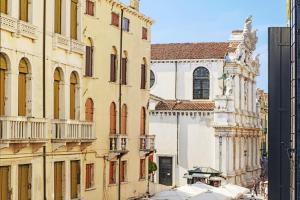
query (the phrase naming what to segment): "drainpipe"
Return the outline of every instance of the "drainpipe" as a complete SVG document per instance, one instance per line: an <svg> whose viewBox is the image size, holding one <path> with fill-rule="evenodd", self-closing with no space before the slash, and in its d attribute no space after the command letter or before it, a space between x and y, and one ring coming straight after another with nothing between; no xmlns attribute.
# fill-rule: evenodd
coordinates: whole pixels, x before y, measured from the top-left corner
<svg viewBox="0 0 300 200"><path fill-rule="evenodd" d="M46 104L45 89L46 91L45 82L45 77L46 71L45 73L46 67L46 0L44 0L43 5L43 117L45 120L46 116ZM43 184L44 196L44 200L47 200L46 189L46 145L44 145L43 148Z"/></svg>
<svg viewBox="0 0 300 200"><path fill-rule="evenodd" d="M176 150L177 148L176 157L177 155L176 162L178 166L179 164L179 113L176 113L176 131L177 145ZM177 94L177 90L178 84L177 85L178 80L177 82L178 76L177 78L178 74L178 63L179 62L175 61L175 99L177 104L178 102Z"/></svg>
<svg viewBox="0 0 300 200"><path fill-rule="evenodd" d="M119 83L119 134L121 134L121 119L122 115L121 111L122 107L122 62L123 44L123 29L122 31L123 25L123 15L124 11L122 7L121 12L121 18L120 35L120 66ZM118 157L119 165L118 169L119 173L118 178L118 200L121 200L121 164L121 159L124 154L121 153Z"/></svg>

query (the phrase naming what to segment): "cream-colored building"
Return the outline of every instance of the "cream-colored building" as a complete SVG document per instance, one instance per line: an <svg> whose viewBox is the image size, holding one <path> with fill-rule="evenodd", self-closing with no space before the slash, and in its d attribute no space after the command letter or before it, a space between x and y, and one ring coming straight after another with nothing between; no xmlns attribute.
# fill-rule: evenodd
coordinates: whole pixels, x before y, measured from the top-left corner
<svg viewBox="0 0 300 200"><path fill-rule="evenodd" d="M138 12L139 1L132 1L130 7L113 0L59 0L47 1L45 12L45 33L43 19L43 0L1 0L0 33L0 179L0 199L41 200L45 195L48 200L53 199L107 199L111 200L118 199L119 185L121 190L121 199L136 198L144 195L147 191L147 157L154 149L154 138L148 135L147 118L147 106L149 94L148 86L150 51L150 36L152 21ZM122 67L127 73L122 73L123 85L119 85L120 71L120 54L124 58ZM123 36L121 41L121 10L123 10ZM44 194L44 182L46 189Z"/></svg>
<svg viewBox="0 0 300 200"><path fill-rule="evenodd" d="M264 90L260 89L257 89L258 103L260 107L260 121L261 131L260 135L261 139L261 154L268 153L268 93L265 93Z"/></svg>

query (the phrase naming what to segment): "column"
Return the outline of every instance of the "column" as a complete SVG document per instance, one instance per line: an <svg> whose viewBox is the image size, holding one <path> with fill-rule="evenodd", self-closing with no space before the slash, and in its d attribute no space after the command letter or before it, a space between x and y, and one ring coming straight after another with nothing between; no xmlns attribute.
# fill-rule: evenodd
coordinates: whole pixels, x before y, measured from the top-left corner
<svg viewBox="0 0 300 200"><path fill-rule="evenodd" d="M226 170L231 173L234 171L235 158L234 157L234 137L235 136L231 135L228 137L228 141L229 149L228 147L229 153L228 161L229 163L229 168Z"/></svg>
<svg viewBox="0 0 300 200"><path fill-rule="evenodd" d="M245 110L245 106L244 95L245 91L243 90L245 90L244 85L245 81L243 76L240 76L240 84L241 88L240 95L240 108L241 110Z"/></svg>
<svg viewBox="0 0 300 200"><path fill-rule="evenodd" d="M61 21L62 27L62 34L68 38L70 38L70 15L71 15L70 13L71 1L67 0L62 0L62 18L61 16L62 22Z"/></svg>
<svg viewBox="0 0 300 200"><path fill-rule="evenodd" d="M251 145L252 141L252 137L249 135L247 139L247 148L248 146L247 153L248 156L247 157L247 167L251 169L252 167L252 147Z"/></svg>
<svg viewBox="0 0 300 200"><path fill-rule="evenodd" d="M236 74L234 78L234 97L235 105L235 109L240 109L240 78L238 74Z"/></svg>
<svg viewBox="0 0 300 200"><path fill-rule="evenodd" d="M248 102L247 109L250 113L252 110L252 100L253 102L252 95L252 82L249 78L248 83Z"/></svg>
<svg viewBox="0 0 300 200"><path fill-rule="evenodd" d="M10 0L6 2L10 3L8 5L10 10L8 10L10 15L15 18L18 19L19 19L19 0L12 1Z"/></svg>
<svg viewBox="0 0 300 200"><path fill-rule="evenodd" d="M256 82L254 79L253 84L253 108L252 108L254 113L257 113L256 108L256 97L257 99L256 92Z"/></svg>

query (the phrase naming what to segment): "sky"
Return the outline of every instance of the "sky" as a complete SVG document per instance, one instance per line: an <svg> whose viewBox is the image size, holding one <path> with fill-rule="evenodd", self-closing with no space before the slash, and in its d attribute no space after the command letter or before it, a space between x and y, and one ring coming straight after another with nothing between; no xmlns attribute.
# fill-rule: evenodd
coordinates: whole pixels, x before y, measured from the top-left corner
<svg viewBox="0 0 300 200"><path fill-rule="evenodd" d="M204 42L212 41L215 42L226 41L229 39L231 31L237 29L242 29L246 18L251 15L253 16L253 28L258 30L258 42L256 52L260 54L261 64L260 76L257 79L258 87L267 91L268 83L268 27L277 26L286 26L286 0L141 0L141 6L140 11L155 20L152 32L152 43ZM120 0L128 5L130 0Z"/></svg>

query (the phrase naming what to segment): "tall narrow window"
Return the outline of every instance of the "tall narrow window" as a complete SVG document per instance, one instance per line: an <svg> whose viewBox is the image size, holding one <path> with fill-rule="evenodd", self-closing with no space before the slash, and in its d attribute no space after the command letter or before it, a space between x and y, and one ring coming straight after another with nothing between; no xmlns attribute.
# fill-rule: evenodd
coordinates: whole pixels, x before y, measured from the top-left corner
<svg viewBox="0 0 300 200"><path fill-rule="evenodd" d="M91 0L86 0L86 14L91 15L89 16L94 16L94 2Z"/></svg>
<svg viewBox="0 0 300 200"><path fill-rule="evenodd" d="M143 40L147 40L148 38L148 29L144 27L142 29L142 38Z"/></svg>
<svg viewBox="0 0 300 200"><path fill-rule="evenodd" d="M10 167L8 166L0 166L0 199L1 199L5 200L10 199L10 186L11 188L10 181Z"/></svg>
<svg viewBox="0 0 300 200"><path fill-rule="evenodd" d="M25 164L27 165L19 165L18 170L18 200L25 200L32 199L31 195L32 177L32 168L30 164Z"/></svg>
<svg viewBox="0 0 300 200"><path fill-rule="evenodd" d="M146 66L147 65L143 64L141 66L141 89L146 89L146 78L147 80L146 76L147 78L146 70Z"/></svg>
<svg viewBox="0 0 300 200"><path fill-rule="evenodd" d="M8 13L8 5L7 2L8 4L7 0L0 0L0 12L6 14Z"/></svg>
<svg viewBox="0 0 300 200"><path fill-rule="evenodd" d="M61 24L62 8L62 0L55 0L55 25L54 29L55 33L61 34Z"/></svg>
<svg viewBox="0 0 300 200"><path fill-rule="evenodd" d="M126 182L127 180L127 161L121 161L120 177L120 179L121 182Z"/></svg>
<svg viewBox="0 0 300 200"><path fill-rule="evenodd" d="M94 164L87 164L86 167L86 189L89 189L94 187Z"/></svg>
<svg viewBox="0 0 300 200"><path fill-rule="evenodd" d="M5 81L5 76L7 69L7 64L6 59L3 54L0 54L0 116L4 115L5 113L5 90L6 86Z"/></svg>
<svg viewBox="0 0 300 200"><path fill-rule="evenodd" d="M155 82L155 75L153 71L151 69L150 74L150 88L152 88Z"/></svg>
<svg viewBox="0 0 300 200"><path fill-rule="evenodd" d="M146 112L144 106L141 110L141 114L140 125L140 133L141 135L145 135L145 131L146 119Z"/></svg>
<svg viewBox="0 0 300 200"><path fill-rule="evenodd" d="M63 200L64 198L65 179L65 167L64 162L55 162L54 165L54 200Z"/></svg>
<svg viewBox="0 0 300 200"><path fill-rule="evenodd" d="M71 120L75 120L76 112L76 93L77 79L76 74L73 72L72 71L70 78L70 118Z"/></svg>
<svg viewBox="0 0 300 200"><path fill-rule="evenodd" d="M112 161L110 162L109 171L109 184L115 184L116 182L116 161Z"/></svg>
<svg viewBox="0 0 300 200"><path fill-rule="evenodd" d="M209 73L208 69L207 69L203 67L197 67L193 73L193 99L209 99L210 86Z"/></svg>
<svg viewBox="0 0 300 200"><path fill-rule="evenodd" d="M114 12L110 13L112 14L111 19L111 24L117 27L119 27L119 14L118 14Z"/></svg>
<svg viewBox="0 0 300 200"><path fill-rule="evenodd" d="M91 122L93 122L94 104L93 101L91 98L88 98L85 104L85 110L86 118L85 116L86 120L86 121Z"/></svg>
<svg viewBox="0 0 300 200"><path fill-rule="evenodd" d="M127 108L126 104L123 104L121 114L121 133L122 135L126 135L127 133Z"/></svg>
<svg viewBox="0 0 300 200"><path fill-rule="evenodd" d="M130 20L128 18L124 17L123 18L123 25L122 30L128 32L129 32Z"/></svg>
<svg viewBox="0 0 300 200"><path fill-rule="evenodd" d="M86 47L86 67L85 74L86 76L91 77L93 76L93 48L92 41L89 37L88 41L88 45Z"/></svg>
<svg viewBox="0 0 300 200"><path fill-rule="evenodd" d="M54 100L53 98L54 106L54 112L53 110L54 114L54 119L59 119L60 117L60 87L61 79L61 75L58 69L56 69L54 73L54 91L53 89L54 95Z"/></svg>
<svg viewBox="0 0 300 200"><path fill-rule="evenodd" d="M71 161L71 186L71 199L76 199L80 197L80 176L81 178L80 169L80 161Z"/></svg>
<svg viewBox="0 0 300 200"><path fill-rule="evenodd" d="M121 73L121 83L124 85L128 84L127 83L127 58L122 58L122 62Z"/></svg>
<svg viewBox="0 0 300 200"><path fill-rule="evenodd" d="M71 0L71 13L70 11L71 17L70 29L71 34L71 38L77 40L77 13L78 0Z"/></svg>
<svg viewBox="0 0 300 200"><path fill-rule="evenodd" d="M117 67L116 69L117 63L117 52L115 47L113 47L112 52L110 59L110 81L112 82L116 82L116 75L117 69L116 71Z"/></svg>
<svg viewBox="0 0 300 200"><path fill-rule="evenodd" d="M116 134L116 106L114 102L112 102L110 106L110 134Z"/></svg>
<svg viewBox="0 0 300 200"><path fill-rule="evenodd" d="M146 164L145 159L140 159L140 179L145 179L146 177Z"/></svg>
<svg viewBox="0 0 300 200"><path fill-rule="evenodd" d="M27 91L27 85L26 81L28 72L28 67L27 62L24 58L20 61L19 65L19 69L18 86L18 115L21 116L26 116L26 109Z"/></svg>
<svg viewBox="0 0 300 200"><path fill-rule="evenodd" d="M19 0L19 18L20 20L28 22L28 0Z"/></svg>

